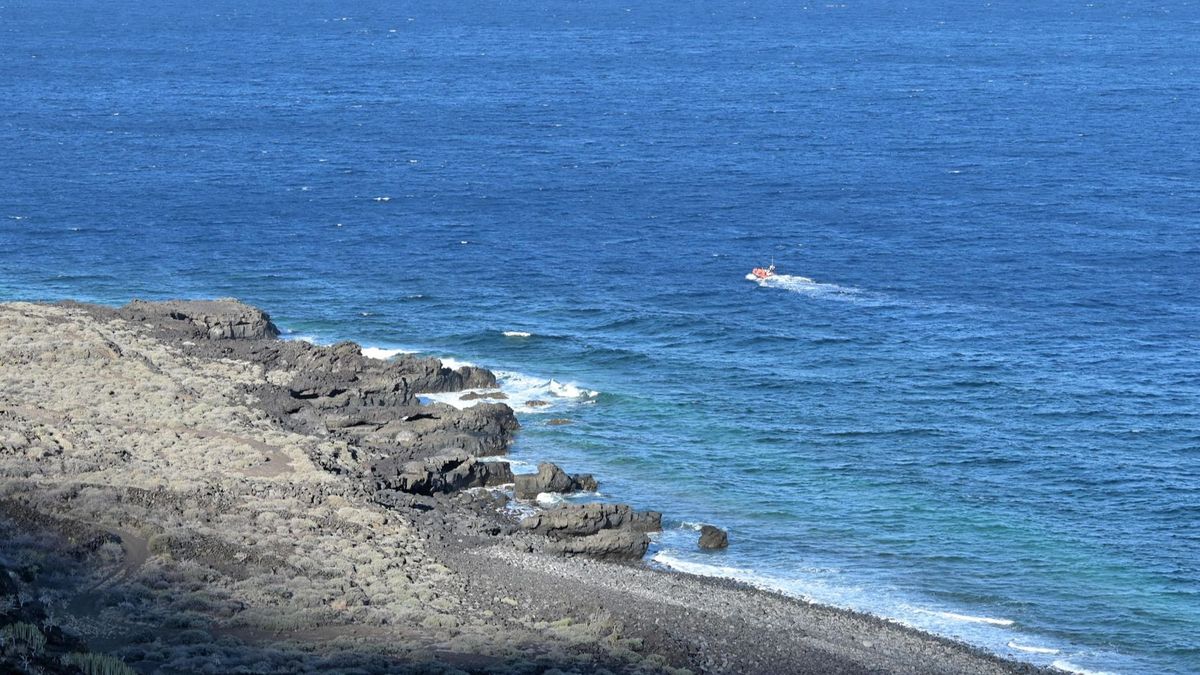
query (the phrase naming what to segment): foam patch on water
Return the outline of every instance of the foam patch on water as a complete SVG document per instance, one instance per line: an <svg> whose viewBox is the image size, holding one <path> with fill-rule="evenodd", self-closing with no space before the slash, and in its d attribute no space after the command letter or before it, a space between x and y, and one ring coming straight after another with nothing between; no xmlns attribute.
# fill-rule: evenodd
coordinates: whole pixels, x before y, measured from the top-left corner
<svg viewBox="0 0 1200 675"><path fill-rule="evenodd" d="M509 331L503 331L502 333L505 337L520 338L524 338L531 337L532 333L524 331L507 330Z"/></svg>

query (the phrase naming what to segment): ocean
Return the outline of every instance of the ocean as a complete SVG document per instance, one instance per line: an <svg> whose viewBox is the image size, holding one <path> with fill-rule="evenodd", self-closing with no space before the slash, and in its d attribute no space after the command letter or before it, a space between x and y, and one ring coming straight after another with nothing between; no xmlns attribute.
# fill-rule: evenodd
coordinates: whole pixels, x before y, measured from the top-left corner
<svg viewBox="0 0 1200 675"><path fill-rule="evenodd" d="M499 370L524 427L511 453L520 470L545 460L599 477L601 497L664 511L666 529L650 552L651 565L733 577L821 602L871 612L1022 660L1081 672L1200 673L1200 75L1200 8L1193 2L745 2L488 1L428 2L0 0L0 299L123 302L136 298L234 296L267 309L290 337L432 354ZM706 554L694 547L699 522L729 529L730 549ZM774 261L781 276L760 285L744 275Z"/></svg>

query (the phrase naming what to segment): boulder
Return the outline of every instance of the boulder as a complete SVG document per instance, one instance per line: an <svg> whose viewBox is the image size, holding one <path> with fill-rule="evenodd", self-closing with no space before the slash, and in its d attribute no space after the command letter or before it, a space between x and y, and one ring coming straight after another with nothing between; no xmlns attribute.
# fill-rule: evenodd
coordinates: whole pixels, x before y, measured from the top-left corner
<svg viewBox="0 0 1200 675"><path fill-rule="evenodd" d="M728 536L726 531L711 525L703 525L700 531L700 535L698 544L701 549L722 549L728 547Z"/></svg>
<svg viewBox="0 0 1200 675"><path fill-rule="evenodd" d="M515 496L520 499L535 499L539 493L564 493L578 491L596 491L597 483L591 475L583 474L572 476L566 473L559 467L552 463L539 463L537 474L524 474L514 476L514 488Z"/></svg>
<svg viewBox="0 0 1200 675"><path fill-rule="evenodd" d="M638 560L644 556L650 544L650 539L647 534L628 530L615 530L609 529L588 536L548 541L544 550L549 553L566 556L583 555L599 559L614 560Z"/></svg>
<svg viewBox="0 0 1200 675"><path fill-rule="evenodd" d="M650 511L640 512L625 504L565 504L525 518L520 523L522 529L556 539L586 536L610 529L621 529L641 533L661 531L661 513Z"/></svg>
<svg viewBox="0 0 1200 675"><path fill-rule="evenodd" d="M507 462L482 462L471 456L459 453L448 453L407 463L397 472L392 464L381 461L372 466L379 489L393 489L409 493L424 495L455 491L475 487L483 487L512 482L512 474Z"/></svg>

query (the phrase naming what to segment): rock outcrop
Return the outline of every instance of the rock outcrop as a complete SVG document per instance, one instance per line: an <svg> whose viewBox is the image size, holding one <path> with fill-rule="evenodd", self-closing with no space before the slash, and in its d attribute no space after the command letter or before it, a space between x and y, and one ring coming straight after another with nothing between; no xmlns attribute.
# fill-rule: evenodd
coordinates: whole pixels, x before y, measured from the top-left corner
<svg viewBox="0 0 1200 675"><path fill-rule="evenodd" d="M118 310L118 315L127 320L142 323L154 323L193 333L198 337L215 340L240 339L261 339L278 337L279 331L266 312L234 299L213 300L185 300L154 302L135 300Z"/></svg>
<svg viewBox="0 0 1200 675"><path fill-rule="evenodd" d="M701 549L722 549L728 547L728 536L725 530L710 525L702 525L700 532L698 544Z"/></svg>
<svg viewBox="0 0 1200 675"><path fill-rule="evenodd" d="M460 453L449 453L406 463L397 468L394 462L383 460L376 462L371 468L380 489L400 491L415 494L427 495L502 484L512 482L513 476L508 464L503 462L483 462L469 455Z"/></svg>
<svg viewBox="0 0 1200 675"><path fill-rule="evenodd" d="M580 491L595 491L598 486L596 480L589 474L569 475L554 463L539 463L537 474L522 474L514 476L514 492L516 497L520 499L534 499L541 493L564 493Z"/></svg>
<svg viewBox="0 0 1200 675"><path fill-rule="evenodd" d="M636 511L627 504L571 504L561 505L521 520L521 529L554 538L586 536L608 529L625 529L641 533L661 531L661 513L653 511Z"/></svg>
<svg viewBox="0 0 1200 675"><path fill-rule="evenodd" d="M647 532L661 531L661 514L653 511L640 512L625 504L586 504L582 505L563 505L521 520L521 529L546 536L551 540L545 546L544 551L564 555L584 555L605 559L626 560L639 559L645 554L650 542Z"/></svg>
<svg viewBox="0 0 1200 675"><path fill-rule="evenodd" d="M566 556L586 556L594 558L612 560L637 560L642 558L648 549L650 541L646 534L627 530L603 530L593 535L547 542L544 550L549 553Z"/></svg>

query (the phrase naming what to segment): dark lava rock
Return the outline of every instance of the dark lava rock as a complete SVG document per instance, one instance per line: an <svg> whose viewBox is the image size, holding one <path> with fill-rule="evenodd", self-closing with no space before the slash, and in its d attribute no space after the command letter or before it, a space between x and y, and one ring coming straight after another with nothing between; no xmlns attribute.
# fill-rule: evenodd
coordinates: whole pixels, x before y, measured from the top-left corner
<svg viewBox="0 0 1200 675"><path fill-rule="evenodd" d="M711 525L703 525L700 530L699 547L703 549L722 549L728 547L728 537L726 531Z"/></svg>
<svg viewBox="0 0 1200 675"><path fill-rule="evenodd" d="M215 340L276 338L280 333L267 314L259 309L233 299L203 300L152 302L135 300L118 310L118 315L128 320L138 322L159 322L178 329L190 330L200 337Z"/></svg>
<svg viewBox="0 0 1200 675"><path fill-rule="evenodd" d="M507 462L482 462L472 456L458 453L449 453L406 463L399 472L388 472L395 466L382 462L376 463L373 467L380 488L425 495L455 491L475 487L482 487L512 482L513 476Z"/></svg>
<svg viewBox="0 0 1200 675"><path fill-rule="evenodd" d="M566 556L582 555L599 559L616 560L637 560L643 557L648 549L650 539L647 534L628 530L610 530L601 531L592 535L547 542L544 550L550 553Z"/></svg>
<svg viewBox="0 0 1200 675"><path fill-rule="evenodd" d="M459 401L467 401L483 399L500 400L504 400L508 399L507 394L499 391L495 391L493 392L469 392L459 397Z"/></svg>
<svg viewBox="0 0 1200 675"><path fill-rule="evenodd" d="M603 530L622 529L639 533L661 531L661 513L650 511L640 512L625 504L566 504L526 518L521 521L521 529L557 539L593 535Z"/></svg>
<svg viewBox="0 0 1200 675"><path fill-rule="evenodd" d="M564 493L576 491L596 491L597 483L591 475L585 474L570 476L554 463L539 463L537 474L526 474L514 476L514 492L516 497L520 499L535 499L539 493Z"/></svg>

